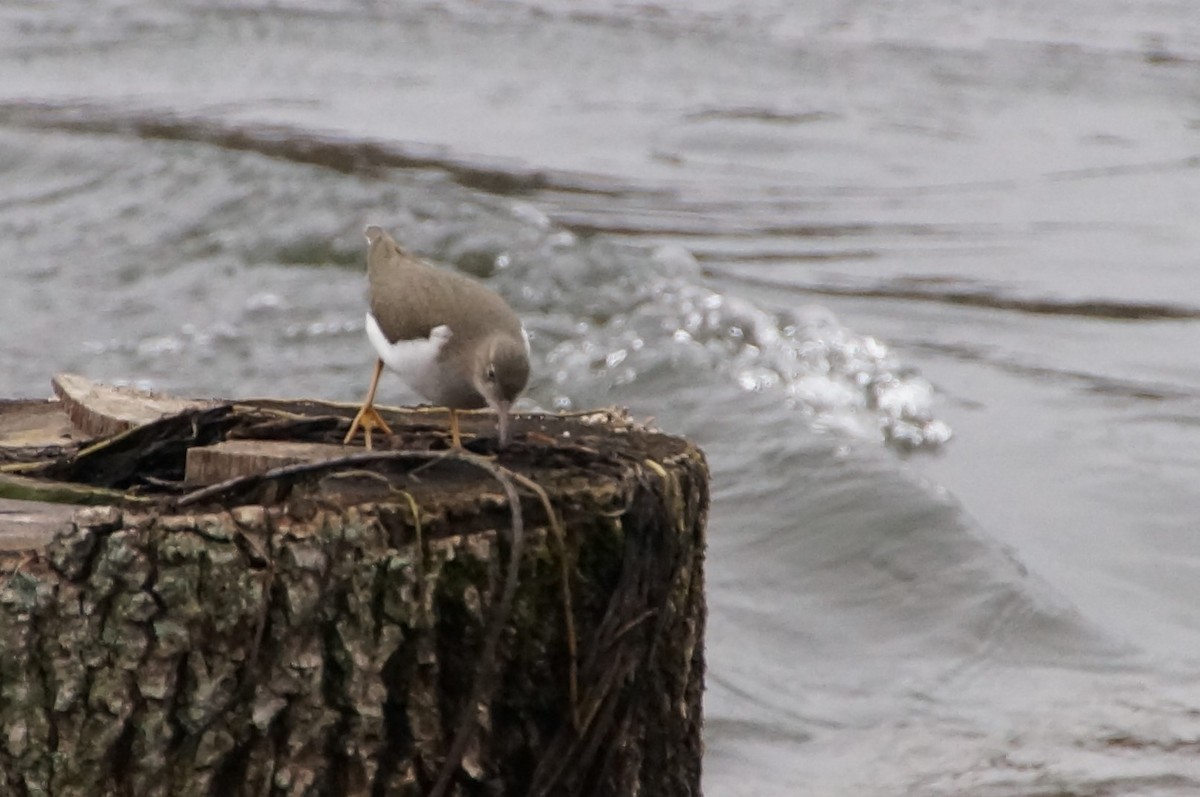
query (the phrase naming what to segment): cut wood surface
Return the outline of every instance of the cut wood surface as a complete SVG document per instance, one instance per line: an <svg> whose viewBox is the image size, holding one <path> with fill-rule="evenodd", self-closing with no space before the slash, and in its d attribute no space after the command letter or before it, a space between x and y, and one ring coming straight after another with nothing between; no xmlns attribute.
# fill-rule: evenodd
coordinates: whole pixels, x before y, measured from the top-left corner
<svg viewBox="0 0 1200 797"><path fill-rule="evenodd" d="M52 381L53 389L71 423L86 434L96 437L120 433L140 425L188 410L211 406L216 402L175 398L137 389L105 385L74 374L59 374Z"/></svg>
<svg viewBox="0 0 1200 797"><path fill-rule="evenodd" d="M705 458L692 444L642 427L620 412L514 416L511 445L497 451L493 416L464 413L465 452L447 452L446 412L432 408L379 408L397 434L376 437L374 452L339 444L357 407L313 400L179 401L157 396L141 416L128 406L138 395L70 378L61 401L0 403L0 751L0 795L143 797L359 797L699 795L704 624L703 563L708 487ZM114 431L102 435L63 428L68 416Z"/></svg>
<svg viewBox="0 0 1200 797"><path fill-rule="evenodd" d="M189 448L187 454L184 483L189 486L208 485L238 477L260 474L283 466L332 460L355 453L358 449L335 444L288 441L228 440L211 445Z"/></svg>
<svg viewBox="0 0 1200 797"><path fill-rule="evenodd" d="M0 454L22 449L34 449L60 445L85 438L85 434L71 423L60 402L41 400L0 400ZM6 462L10 457L4 456Z"/></svg>
<svg viewBox="0 0 1200 797"><path fill-rule="evenodd" d="M0 551L17 552L28 552L40 549L57 533L67 529L74 515L73 505L0 498Z"/></svg>

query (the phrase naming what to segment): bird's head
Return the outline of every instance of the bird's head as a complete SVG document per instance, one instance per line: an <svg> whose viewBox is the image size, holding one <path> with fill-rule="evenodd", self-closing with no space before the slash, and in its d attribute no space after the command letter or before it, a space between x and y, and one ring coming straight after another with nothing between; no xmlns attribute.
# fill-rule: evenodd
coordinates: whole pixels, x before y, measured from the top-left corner
<svg viewBox="0 0 1200 797"><path fill-rule="evenodd" d="M516 400L527 384L530 371L528 354L524 343L504 334L491 337L480 349L481 355L475 364L473 379L476 389L484 398L488 406L496 411L498 418L500 445L506 444L508 437L508 418L512 403Z"/></svg>

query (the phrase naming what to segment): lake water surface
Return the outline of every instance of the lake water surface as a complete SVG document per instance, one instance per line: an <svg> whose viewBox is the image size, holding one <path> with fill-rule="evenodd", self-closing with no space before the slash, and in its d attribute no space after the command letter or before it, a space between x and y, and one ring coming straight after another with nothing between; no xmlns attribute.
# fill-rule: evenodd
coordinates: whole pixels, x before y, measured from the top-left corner
<svg viewBox="0 0 1200 797"><path fill-rule="evenodd" d="M383 224L411 249L484 278L519 310L532 336L535 375L524 406L552 410L618 404L704 446L712 464L705 794L723 795L1138 795L1200 794L1200 17L1190 0L702 2L353 2L346 0L48 3L18 0L0 9L0 396L42 396L58 370L190 395L362 398L373 357L363 336L365 223ZM390 376L380 394L387 404L415 400Z"/></svg>

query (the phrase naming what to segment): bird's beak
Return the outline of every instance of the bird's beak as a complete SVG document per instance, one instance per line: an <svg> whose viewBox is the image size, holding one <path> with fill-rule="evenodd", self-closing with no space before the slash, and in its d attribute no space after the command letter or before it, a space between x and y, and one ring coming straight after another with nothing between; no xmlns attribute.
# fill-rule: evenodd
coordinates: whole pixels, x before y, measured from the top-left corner
<svg viewBox="0 0 1200 797"><path fill-rule="evenodd" d="M499 446L503 447L508 444L509 434L509 419L511 403L506 401L498 401L495 407L497 413L499 438Z"/></svg>

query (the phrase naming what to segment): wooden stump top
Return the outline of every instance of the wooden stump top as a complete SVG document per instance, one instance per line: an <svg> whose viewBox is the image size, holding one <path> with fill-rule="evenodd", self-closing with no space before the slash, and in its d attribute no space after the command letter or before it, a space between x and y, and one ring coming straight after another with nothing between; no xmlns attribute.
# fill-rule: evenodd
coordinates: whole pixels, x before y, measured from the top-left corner
<svg viewBox="0 0 1200 797"><path fill-rule="evenodd" d="M52 382L57 399L0 401L0 522L0 552L36 550L70 519L72 505L111 505L169 513L247 504L270 505L297 498L343 506L396 501L400 491L437 511L466 516L497 494L497 486L479 489L487 474L452 458L432 465L431 458L448 448L447 412L435 407L378 408L397 434L374 436L373 452L365 451L360 438L351 446L341 444L356 405L312 400L189 400L99 384L75 375L60 375ZM512 443L497 451L494 416L487 412L460 413L467 451L495 458L497 464L534 479L551 493L604 492L604 473L620 471L628 462L664 462L694 450L680 439L649 431L616 409L566 415L514 414Z"/></svg>
<svg viewBox="0 0 1200 797"><path fill-rule="evenodd" d="M694 797L700 792L704 609L703 575L709 475L701 451L683 440L648 430L613 409L572 415L516 414L511 444L497 451L494 416L467 412L460 423L469 453L448 452L447 414L436 408L378 408L396 434L375 436L375 451L341 443L357 406L307 400L189 401L104 386L68 376L55 379L56 400L0 403L0 793L80 797L101 794L153 797L412 797L564 797L568 795Z"/></svg>

